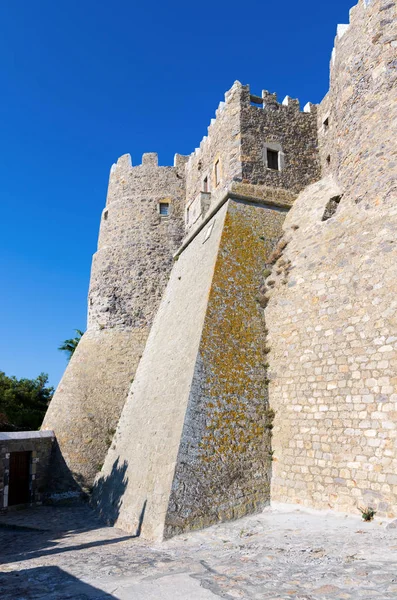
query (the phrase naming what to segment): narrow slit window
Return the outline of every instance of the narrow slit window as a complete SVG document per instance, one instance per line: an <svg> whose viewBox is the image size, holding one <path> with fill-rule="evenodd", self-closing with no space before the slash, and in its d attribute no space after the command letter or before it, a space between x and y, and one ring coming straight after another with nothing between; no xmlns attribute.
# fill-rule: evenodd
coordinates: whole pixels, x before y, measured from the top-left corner
<svg viewBox="0 0 397 600"><path fill-rule="evenodd" d="M267 166L269 169L276 170L280 170L279 167L279 152L275 150L267 149Z"/></svg>
<svg viewBox="0 0 397 600"><path fill-rule="evenodd" d="M219 161L218 159L215 163L214 173L215 177L215 186L217 186L219 185L220 177Z"/></svg>
<svg viewBox="0 0 397 600"><path fill-rule="evenodd" d="M106 220L108 219L108 211L106 210L103 215L103 219Z"/></svg>
<svg viewBox="0 0 397 600"><path fill-rule="evenodd" d="M323 122L324 133L325 132L329 129L329 118L327 117Z"/></svg>
<svg viewBox="0 0 397 600"><path fill-rule="evenodd" d="M169 203L165 202L161 202L159 205L159 210L160 216L168 216L169 214Z"/></svg>
<svg viewBox="0 0 397 600"><path fill-rule="evenodd" d="M206 176L203 181L203 192L207 193L208 191L208 176Z"/></svg>

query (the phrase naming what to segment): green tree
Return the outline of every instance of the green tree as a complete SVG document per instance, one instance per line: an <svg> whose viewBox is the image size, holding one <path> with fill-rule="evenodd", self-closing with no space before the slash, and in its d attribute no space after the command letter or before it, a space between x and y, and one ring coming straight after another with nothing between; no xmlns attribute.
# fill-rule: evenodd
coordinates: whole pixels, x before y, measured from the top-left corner
<svg viewBox="0 0 397 600"><path fill-rule="evenodd" d="M41 373L36 379L31 379L11 377L6 376L5 373L0 371L0 430L6 430L19 429L32 430L39 429L50 401L54 392L54 388L47 385L48 381L48 374Z"/></svg>
<svg viewBox="0 0 397 600"><path fill-rule="evenodd" d="M61 351L65 351L67 353L68 357L68 362L76 349L84 333L81 330L77 329L75 330L76 334L77 335L73 338L65 340L59 347L58 349Z"/></svg>

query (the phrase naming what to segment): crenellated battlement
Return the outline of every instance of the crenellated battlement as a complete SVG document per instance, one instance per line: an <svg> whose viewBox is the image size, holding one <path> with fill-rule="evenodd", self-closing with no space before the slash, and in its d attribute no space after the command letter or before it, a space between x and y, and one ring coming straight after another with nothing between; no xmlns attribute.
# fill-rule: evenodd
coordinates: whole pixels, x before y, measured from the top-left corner
<svg viewBox="0 0 397 600"><path fill-rule="evenodd" d="M133 165L130 154L124 154L112 166L110 172L109 183L106 207L111 203L118 202L125 198L130 199L139 197L143 193L155 193L160 196L163 190L178 190L178 197L181 193L180 189L184 190L185 170L185 165L188 157L179 154L175 154L173 166L159 166L157 153L152 152L143 154L141 164L137 165Z"/></svg>
<svg viewBox="0 0 397 600"><path fill-rule="evenodd" d="M187 159L188 165L193 163L196 157L200 157L200 155L208 146L211 142L211 136L216 135L217 129L222 126L222 121L228 118L229 114L238 103L241 109L250 107L260 109L264 111L273 112L277 110L284 111L290 113L315 113L317 109L316 105L308 102L301 111L299 99L295 99L287 95L282 102L278 101L276 93L271 93L267 90L262 90L261 96L256 95L251 93L249 84L243 85L240 81L235 81L233 85L224 95L224 101L220 102L215 112L215 117L211 118L210 122L207 129L207 135L203 137L199 145Z"/></svg>
<svg viewBox="0 0 397 600"><path fill-rule="evenodd" d="M267 90L262 90L261 96L255 95L250 93L249 96L250 107L271 111L288 109L290 111L309 113L314 111L317 106L309 102L305 106L302 112L299 99L295 99L287 95L281 103L278 101L276 93L272 93ZM245 86L249 90L250 90L249 86Z"/></svg>
<svg viewBox="0 0 397 600"><path fill-rule="evenodd" d="M175 168L179 169L185 164L189 157L179 154L174 154L174 164L171 166L162 166L158 164L158 153L154 152L149 152L142 155L141 163L137 165L133 164L131 155L128 153L123 155L113 164L111 168L111 172L113 172L118 168L124 169L139 168L143 167L148 168L157 168L164 169Z"/></svg>

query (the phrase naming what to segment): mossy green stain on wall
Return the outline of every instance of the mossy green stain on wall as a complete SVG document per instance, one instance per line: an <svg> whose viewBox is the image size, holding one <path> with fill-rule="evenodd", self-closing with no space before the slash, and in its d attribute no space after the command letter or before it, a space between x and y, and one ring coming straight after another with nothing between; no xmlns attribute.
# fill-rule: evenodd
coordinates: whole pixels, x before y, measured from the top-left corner
<svg viewBox="0 0 397 600"><path fill-rule="evenodd" d="M260 509L268 503L271 462L271 428L272 414L268 406L268 383L265 351L266 333L263 311L256 299L263 279L262 273L271 252L280 235L285 212L230 200L226 217L212 283L200 345L195 390L185 426L186 432L176 469L171 499L166 521L166 536L187 530L199 528L221 520L236 518Z"/></svg>
<svg viewBox="0 0 397 600"><path fill-rule="evenodd" d="M260 441L266 433L266 409L267 405L266 374L263 357L263 350L265 341L263 312L255 299L261 283L261 273L266 257L271 249L273 236L278 237L272 230L274 217L266 220L267 210L232 202L227 215L209 303L208 311L203 333L200 351L204 361L211 363L206 372L206 396L210 398L207 402L207 429L200 444L202 459L206 462L216 462L218 458L223 463L235 458L235 453L246 452Z"/></svg>

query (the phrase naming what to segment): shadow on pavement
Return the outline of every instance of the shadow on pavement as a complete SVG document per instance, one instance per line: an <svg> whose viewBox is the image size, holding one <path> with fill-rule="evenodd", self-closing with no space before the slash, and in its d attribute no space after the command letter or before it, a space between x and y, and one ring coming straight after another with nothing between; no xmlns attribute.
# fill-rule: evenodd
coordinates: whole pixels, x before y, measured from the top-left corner
<svg viewBox="0 0 397 600"><path fill-rule="evenodd" d="M116 597L79 580L56 566L47 566L4 573L0 573L0 587L2 600L90 600L116 600Z"/></svg>
<svg viewBox="0 0 397 600"><path fill-rule="evenodd" d="M124 535L116 529L111 529L106 526L98 514L101 510L101 505L97 506L97 513L86 503L82 503L72 506L42 506L8 513L0 518L0 564L40 558L46 556L112 544L133 538L140 534L141 522L135 535ZM109 476L102 481L101 500L107 503L111 517L108 522L117 518L122 496L127 482L125 475L126 463L120 465L116 461Z"/></svg>

